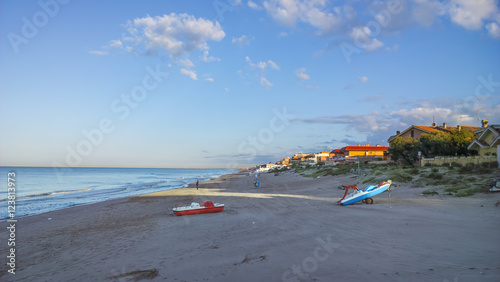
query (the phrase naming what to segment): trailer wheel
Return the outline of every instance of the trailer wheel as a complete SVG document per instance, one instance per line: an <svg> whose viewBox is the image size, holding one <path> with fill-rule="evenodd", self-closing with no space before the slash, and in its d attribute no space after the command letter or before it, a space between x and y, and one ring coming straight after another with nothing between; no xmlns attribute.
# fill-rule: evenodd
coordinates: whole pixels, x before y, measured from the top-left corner
<svg viewBox="0 0 500 282"><path fill-rule="evenodd" d="M365 203L366 205L366 199L364 199L363 198L362 203Z"/></svg>
<svg viewBox="0 0 500 282"><path fill-rule="evenodd" d="M373 204L373 199L372 198L368 198L365 200L367 204Z"/></svg>

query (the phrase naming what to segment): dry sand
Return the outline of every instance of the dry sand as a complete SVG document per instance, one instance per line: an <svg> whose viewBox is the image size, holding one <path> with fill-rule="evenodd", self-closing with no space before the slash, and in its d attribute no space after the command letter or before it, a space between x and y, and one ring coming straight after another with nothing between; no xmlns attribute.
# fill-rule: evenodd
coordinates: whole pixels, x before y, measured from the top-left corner
<svg viewBox="0 0 500 282"><path fill-rule="evenodd" d="M372 205L358 204L344 207L334 204L343 193L337 186L357 183L355 177L346 175L322 177L317 179L307 178L289 172L281 175L263 174L260 178L262 188L253 188L254 175L241 174L226 175L217 180L200 183L200 189L184 188L66 209L19 219L17 225L17 267L15 276L6 272L6 265L2 266L1 281L148 281L252 281L493 281L500 281L500 206L495 206L500 200L500 194L481 194L465 198L456 198L448 196L421 196L422 188L412 188L410 184L397 184L391 191L391 202L386 193L376 196ZM174 217L172 208L196 201L201 203L206 200L225 203L225 210L221 213ZM2 238L7 238L6 229L2 228ZM2 246L2 254L6 254L6 241Z"/></svg>

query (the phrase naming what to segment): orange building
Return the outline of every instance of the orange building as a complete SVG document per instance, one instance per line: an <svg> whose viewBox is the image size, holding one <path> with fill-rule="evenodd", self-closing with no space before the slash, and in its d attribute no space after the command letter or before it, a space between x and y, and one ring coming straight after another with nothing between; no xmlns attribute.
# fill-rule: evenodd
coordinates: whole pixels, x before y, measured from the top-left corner
<svg viewBox="0 0 500 282"><path fill-rule="evenodd" d="M381 145L374 146L370 146L368 143L367 145L349 146L344 147L340 149L334 150L331 152L335 154L335 157L346 157L344 158L351 157L359 156L366 157L379 157L383 158L386 151L387 151L388 147L386 146L379 146Z"/></svg>

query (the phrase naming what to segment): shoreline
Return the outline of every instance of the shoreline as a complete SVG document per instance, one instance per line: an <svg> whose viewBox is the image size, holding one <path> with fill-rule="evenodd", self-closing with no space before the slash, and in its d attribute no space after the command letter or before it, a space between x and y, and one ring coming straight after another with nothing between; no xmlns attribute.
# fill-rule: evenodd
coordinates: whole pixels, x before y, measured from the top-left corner
<svg viewBox="0 0 500 282"><path fill-rule="evenodd" d="M410 183L397 185L391 192L391 202L385 192L375 197L373 205L357 204L349 206L340 206L335 203L343 193L337 186L355 183L351 175L308 178L289 172L276 176L264 173L259 177L262 187L253 187L254 176L243 170L211 180L200 182L200 188L187 187L128 197L26 217L18 221L17 237L19 244L16 255L20 265L15 275L3 274L2 280L14 279L18 281L45 280L71 281L82 277L102 281L138 280L150 278L154 281L244 281L266 280L277 281L331 281L332 277L344 281L445 281L453 281L457 277L459 281L498 281L500 277L498 243L500 208L494 205L500 200L500 194L480 194L465 198L419 195L426 188L412 188ZM172 207L209 200L226 204L222 213L188 216L173 216Z"/></svg>
<svg viewBox="0 0 500 282"><path fill-rule="evenodd" d="M147 193L129 196L125 196L117 198L91 203L86 203L62 208L54 210L41 213L23 216L15 217L15 219L22 219L30 217L35 216L43 215L48 213L66 210L69 209L81 207L90 205L94 205L103 204L109 201L111 201L130 198L146 194L154 193L156 192L145 192ZM195 185L195 182L190 183L187 183L182 186L177 188L172 188L168 190L160 190L163 191L169 191L171 190L187 188ZM238 169L238 171L232 173L226 174L207 180L202 181L210 181L232 174L237 173L243 169ZM0 219L0 223L8 222L6 221L10 219L8 218L4 218L6 219ZM90 167L88 168L92 168L94 167Z"/></svg>

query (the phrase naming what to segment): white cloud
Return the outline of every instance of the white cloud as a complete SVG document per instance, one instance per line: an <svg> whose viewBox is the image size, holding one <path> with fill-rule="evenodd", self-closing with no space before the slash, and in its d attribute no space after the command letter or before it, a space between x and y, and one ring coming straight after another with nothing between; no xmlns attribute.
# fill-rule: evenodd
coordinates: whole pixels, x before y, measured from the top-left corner
<svg viewBox="0 0 500 282"><path fill-rule="evenodd" d="M389 115L394 118L398 120L408 126L413 125L427 125L429 126L433 119L439 125L445 122L451 126L455 126L459 124L468 124L472 122L474 118L465 114L461 114L456 111L446 108L432 107L417 107L419 108L408 109L403 109L391 112Z"/></svg>
<svg viewBox="0 0 500 282"><path fill-rule="evenodd" d="M269 0L262 3L267 12L274 20L283 25L291 27L295 26L300 21L309 24L323 32L329 32L342 23L341 18L336 11L336 15L329 11L327 0L315 0L311 1L299 0Z"/></svg>
<svg viewBox="0 0 500 282"><path fill-rule="evenodd" d="M423 26L431 26L435 21L437 16L450 19L454 23L470 30L480 30L486 28L490 36L496 39L500 39L500 32L496 29L500 24L500 10L498 6L498 0L451 0L447 1L429 0L413 0L411 12L413 19Z"/></svg>
<svg viewBox="0 0 500 282"><path fill-rule="evenodd" d="M292 120L296 121L308 123L336 124L345 124L358 130L359 132L368 133L372 131L386 130L395 122L390 119L377 112L376 110L371 113L360 115L352 114L337 116L327 116L315 118L300 119Z"/></svg>
<svg viewBox="0 0 500 282"><path fill-rule="evenodd" d="M267 67L267 63L265 62L261 62L263 61L259 62L255 65L258 67L258 68L263 70Z"/></svg>
<svg viewBox="0 0 500 282"><path fill-rule="evenodd" d="M88 52L91 54L96 55L108 55L108 51L93 50Z"/></svg>
<svg viewBox="0 0 500 282"><path fill-rule="evenodd" d="M288 33L286 32L280 32L277 37L280 38L282 38L288 36Z"/></svg>
<svg viewBox="0 0 500 282"><path fill-rule="evenodd" d="M444 4L438 1L434 0L414 0L413 5L412 14L414 19L419 23L424 26L429 26L433 24L437 15L441 15L444 14Z"/></svg>
<svg viewBox="0 0 500 282"><path fill-rule="evenodd" d="M123 45L121 40L111 40L109 44L109 47L112 48L121 48L122 46Z"/></svg>
<svg viewBox="0 0 500 282"><path fill-rule="evenodd" d="M254 37L253 36L249 37L245 35L242 36L238 38L234 38L233 36L232 43L241 47L242 46L247 45L251 42L250 41L254 39Z"/></svg>
<svg viewBox="0 0 500 282"><path fill-rule="evenodd" d="M268 60L267 63L267 65L273 69L278 70L281 68L274 62L270 60Z"/></svg>
<svg viewBox="0 0 500 282"><path fill-rule="evenodd" d="M263 87L268 88L274 85L265 78L265 74L268 69L279 70L280 70L280 68L276 63L271 60L265 61L261 61L257 63L253 63L250 58L247 56L244 58L251 68L252 73L253 72L257 72L258 73L258 77L260 77L260 83Z"/></svg>
<svg viewBox="0 0 500 282"><path fill-rule="evenodd" d="M89 53L96 55L108 55L109 53L108 49L109 50L112 49L123 48L123 46L122 41L118 40L111 40L108 44L102 47L102 50L97 50L89 51Z"/></svg>
<svg viewBox="0 0 500 282"><path fill-rule="evenodd" d="M227 92L231 91L230 90L230 89L226 87L224 90Z"/></svg>
<svg viewBox="0 0 500 282"><path fill-rule="evenodd" d="M384 46L384 44L380 41L378 39L374 38L371 42L363 46L367 51L373 51L380 48Z"/></svg>
<svg viewBox="0 0 500 282"><path fill-rule="evenodd" d="M485 118L493 121L499 118L500 108L499 97L492 95L481 100L470 97L473 100L438 99L412 100L405 103L406 107L402 107L402 104L389 106L381 103L383 96L379 95L366 98L358 101L369 102L373 103L374 107L381 107L384 112L382 113L375 111L363 114L356 114L324 116L313 118L298 118L291 121L298 122L318 124L337 124L346 126L345 131L354 130L367 136L367 140L371 143L387 142L385 141L398 130L403 130L412 125L419 125L430 126L434 120L437 125L441 125L446 122L448 126L466 125L471 126L479 126L477 119L478 109L480 112L480 118ZM396 110L390 111L391 108Z"/></svg>
<svg viewBox="0 0 500 282"><path fill-rule="evenodd" d="M256 10L260 10L263 8L257 4L256 3L252 1L248 1L247 3L250 8Z"/></svg>
<svg viewBox="0 0 500 282"><path fill-rule="evenodd" d="M134 54L138 54L138 53L134 48L130 46L127 46L123 49L129 53Z"/></svg>
<svg viewBox="0 0 500 282"><path fill-rule="evenodd" d="M197 49L208 49L207 41L220 41L225 37L225 33L219 23L201 18L195 18L193 15L172 13L167 15L153 17L149 16L142 18L137 18L132 21L129 21L126 25L131 36L126 39L132 41L136 44L143 44L148 52L156 52L162 49L169 53L172 57L177 58L182 55L188 54Z"/></svg>
<svg viewBox="0 0 500 282"><path fill-rule="evenodd" d="M269 67L269 68L277 70L280 70L280 68L276 63L271 60L266 61L268 62L261 61L257 63L252 63L251 59L247 56L246 55L245 59L252 68L258 68L262 70L264 70Z"/></svg>
<svg viewBox="0 0 500 282"><path fill-rule="evenodd" d="M385 49L388 51L397 51L399 48L399 44L394 44L392 47L388 46L387 45Z"/></svg>
<svg viewBox="0 0 500 282"><path fill-rule="evenodd" d="M183 68L183 69L180 70L180 72L181 74L189 76L190 78L194 80L198 80L196 73L194 70L188 70Z"/></svg>
<svg viewBox="0 0 500 282"><path fill-rule="evenodd" d="M261 77L260 79L260 83L262 87L267 88L272 87L273 85L272 83L268 81L265 77Z"/></svg>
<svg viewBox="0 0 500 282"><path fill-rule="evenodd" d="M211 62L220 61L220 58L215 57L211 56L209 56L209 52L210 51L206 50L203 52L203 56L200 57L200 59L204 62Z"/></svg>
<svg viewBox="0 0 500 282"><path fill-rule="evenodd" d="M498 8L495 0L451 0L451 6L449 12L452 21L462 26L467 29L473 30L477 30L483 28L483 21L490 18L498 13Z"/></svg>
<svg viewBox="0 0 500 282"><path fill-rule="evenodd" d="M299 80L308 80L310 79L309 75L305 74L306 70L305 68L299 68L301 69L297 69L295 72L296 75Z"/></svg>
<svg viewBox="0 0 500 282"><path fill-rule="evenodd" d="M206 78L205 81L212 82L214 82L214 79L212 78Z"/></svg>
<svg viewBox="0 0 500 282"><path fill-rule="evenodd" d="M188 68L190 68L194 66L193 62L189 59L182 59L178 61L180 62L179 63L185 67Z"/></svg>
<svg viewBox="0 0 500 282"><path fill-rule="evenodd" d="M500 29L499 25L495 22L493 22L486 25L486 29L487 29L490 36L496 39L500 39Z"/></svg>
<svg viewBox="0 0 500 282"><path fill-rule="evenodd" d="M360 77L359 76L359 81L362 83L366 83L368 81L368 77L364 76Z"/></svg>
<svg viewBox="0 0 500 282"><path fill-rule="evenodd" d="M376 38L372 38L370 37L371 33L371 31L368 27L364 26L366 27L357 27L353 28L350 35L358 47L363 48L368 51L373 51L380 48L384 46L385 45Z"/></svg>
<svg viewBox="0 0 500 282"><path fill-rule="evenodd" d="M357 14L356 10L352 7L348 5L344 5L343 8L343 13L346 17L348 19L353 21L356 20L357 16Z"/></svg>

